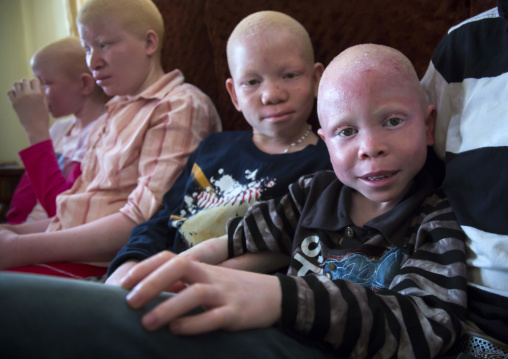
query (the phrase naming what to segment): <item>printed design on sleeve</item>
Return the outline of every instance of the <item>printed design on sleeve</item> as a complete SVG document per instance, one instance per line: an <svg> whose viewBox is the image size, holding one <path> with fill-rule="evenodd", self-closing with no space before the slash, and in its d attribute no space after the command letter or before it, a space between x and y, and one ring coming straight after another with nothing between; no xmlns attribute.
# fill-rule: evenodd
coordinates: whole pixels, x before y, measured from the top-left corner
<svg viewBox="0 0 508 359"><path fill-rule="evenodd" d="M402 259L404 253L402 248L394 247L382 255L381 258L371 258L365 254L356 252L350 253L339 260L335 259L330 259L325 261L323 267L323 272L328 278L333 280L338 279L345 279L350 280L362 286L387 289L395 277L399 272Z"/></svg>
<svg viewBox="0 0 508 359"><path fill-rule="evenodd" d="M314 235L305 238L300 245L292 260L291 266L294 274L298 276L304 276L308 274L323 274L328 278L332 280L341 279L350 280L364 287L383 288L388 288L400 269L401 262L404 255L404 249L396 247L386 251L381 255L372 255L361 249L356 248L348 251L339 257L335 256L327 256L323 254L322 248L319 236Z"/></svg>
<svg viewBox="0 0 508 359"><path fill-rule="evenodd" d="M231 217L243 216L250 205L260 199L263 191L276 185L276 180L267 178L257 178L258 170L245 170L243 179L236 179L226 173L224 169L218 169L216 177L208 179L198 165L194 164L192 169L193 181L195 185L194 192L185 194L184 203L179 214L171 216L171 223L187 241L190 247L208 239L226 234L226 223Z"/></svg>

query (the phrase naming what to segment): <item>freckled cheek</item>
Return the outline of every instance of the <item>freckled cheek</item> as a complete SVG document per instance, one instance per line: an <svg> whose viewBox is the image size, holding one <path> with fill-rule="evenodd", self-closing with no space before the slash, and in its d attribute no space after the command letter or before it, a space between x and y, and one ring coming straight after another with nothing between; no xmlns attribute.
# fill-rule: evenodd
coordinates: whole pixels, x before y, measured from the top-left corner
<svg viewBox="0 0 508 359"><path fill-rule="evenodd" d="M352 152L342 146L332 146L334 145L328 147L330 155L330 159L334 167L338 167L347 168L351 167L354 161L355 156Z"/></svg>

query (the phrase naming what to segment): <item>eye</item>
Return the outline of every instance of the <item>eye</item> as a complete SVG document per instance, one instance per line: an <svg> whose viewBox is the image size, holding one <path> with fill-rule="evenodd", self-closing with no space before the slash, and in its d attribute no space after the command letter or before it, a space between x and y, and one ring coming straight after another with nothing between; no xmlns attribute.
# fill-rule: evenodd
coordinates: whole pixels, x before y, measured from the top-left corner
<svg viewBox="0 0 508 359"><path fill-rule="evenodd" d="M109 43L99 43L99 47L102 49L104 49L108 47L109 45Z"/></svg>
<svg viewBox="0 0 508 359"><path fill-rule="evenodd" d="M391 118L386 121L385 124L386 127L395 127L401 124L404 121L400 118L396 117L392 118Z"/></svg>
<svg viewBox="0 0 508 359"><path fill-rule="evenodd" d="M251 87L256 85L260 82L256 79L251 79L249 80L243 81L241 84L241 86L247 87Z"/></svg>
<svg viewBox="0 0 508 359"><path fill-rule="evenodd" d="M284 75L284 78L289 79L293 79L297 77L297 74L295 73L288 73Z"/></svg>
<svg viewBox="0 0 508 359"><path fill-rule="evenodd" d="M347 128L345 129L344 129L339 132L339 136L346 137L352 136L353 135L359 132L357 130L353 128Z"/></svg>

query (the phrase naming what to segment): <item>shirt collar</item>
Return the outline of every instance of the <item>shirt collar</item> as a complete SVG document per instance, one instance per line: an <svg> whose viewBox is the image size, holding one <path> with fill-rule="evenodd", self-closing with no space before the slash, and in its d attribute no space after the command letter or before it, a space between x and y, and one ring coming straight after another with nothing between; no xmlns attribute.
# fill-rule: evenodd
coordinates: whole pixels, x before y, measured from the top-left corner
<svg viewBox="0 0 508 359"><path fill-rule="evenodd" d="M147 100L154 99L161 100L176 87L180 85L184 82L184 77L181 71L177 69L165 74L158 80L139 94L130 98L126 96L116 96L106 103L106 107L108 112L117 107L120 106L143 99Z"/></svg>
<svg viewBox="0 0 508 359"><path fill-rule="evenodd" d="M322 172L314 178L310 188L309 197L313 194L318 196L313 202L310 208L303 208L301 227L341 232L348 226L354 225L347 213L347 209L351 196L352 189L342 184L335 176L333 172ZM410 223L410 219L426 197L435 190L434 180L426 170L422 170L416 177L413 184L403 199L390 210L382 215L375 218L365 224L364 228L372 228L380 232L385 239L396 245L400 245L404 239L404 235L407 227ZM330 179L332 174L334 179Z"/></svg>

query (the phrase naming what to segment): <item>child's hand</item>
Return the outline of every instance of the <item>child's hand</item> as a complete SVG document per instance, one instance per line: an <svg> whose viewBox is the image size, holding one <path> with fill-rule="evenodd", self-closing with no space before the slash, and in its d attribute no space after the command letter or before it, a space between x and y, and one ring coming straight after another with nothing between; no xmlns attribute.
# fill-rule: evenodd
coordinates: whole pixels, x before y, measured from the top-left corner
<svg viewBox="0 0 508 359"><path fill-rule="evenodd" d="M50 139L49 134L50 120L47 99L39 80L35 79L30 80L23 79L19 82L14 83L12 89L8 92L8 96L12 105L18 116L20 122L23 127L31 145Z"/></svg>
<svg viewBox="0 0 508 359"><path fill-rule="evenodd" d="M109 276L105 282L106 285L119 286L121 285L122 280L131 268L133 268L139 261L134 260L130 260L125 262L121 265Z"/></svg>
<svg viewBox="0 0 508 359"><path fill-rule="evenodd" d="M127 289L135 287L126 299L133 308L140 308L163 291L177 287L182 283L186 285L182 290L153 309L142 318L142 325L149 330L155 330L168 323L169 329L176 334L197 334L222 329L232 331L272 326L280 318L282 295L279 280L275 277L204 264L166 251L158 254L140 263L129 272L122 282L122 286ZM180 317L197 307L204 307L206 311L196 315Z"/></svg>

